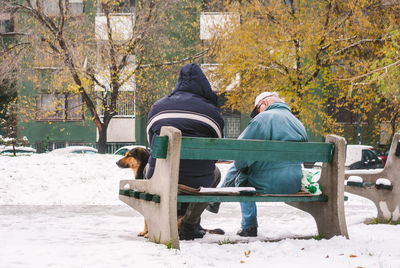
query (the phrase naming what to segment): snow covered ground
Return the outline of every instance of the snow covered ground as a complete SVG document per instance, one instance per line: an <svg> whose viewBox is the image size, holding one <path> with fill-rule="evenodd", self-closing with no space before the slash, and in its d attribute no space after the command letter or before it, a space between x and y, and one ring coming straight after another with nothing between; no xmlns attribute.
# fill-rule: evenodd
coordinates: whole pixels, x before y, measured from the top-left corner
<svg viewBox="0 0 400 268"><path fill-rule="evenodd" d="M0 156L0 268L21 267L134 267L145 264L151 267L352 267L400 267L400 226L380 225L365 225L364 220L376 216L376 210L371 201L350 194L346 205L346 216L350 240L340 237L336 237L329 240L299 239L316 235L316 226L311 216L281 203L262 203L258 204L259 222L259 236L255 238L242 238L236 235L240 220L240 211L239 204L223 203L219 215L203 212L202 226L212 228L221 227L227 232L224 236L207 234L203 239L181 242L181 250L171 250L162 245L151 243L135 235L143 228L143 218L136 212L118 200L118 180L134 177L131 171L119 169L114 162L119 158L112 155L64 155L36 154L38 155L15 157ZM226 172L226 165L221 165L222 172Z"/></svg>

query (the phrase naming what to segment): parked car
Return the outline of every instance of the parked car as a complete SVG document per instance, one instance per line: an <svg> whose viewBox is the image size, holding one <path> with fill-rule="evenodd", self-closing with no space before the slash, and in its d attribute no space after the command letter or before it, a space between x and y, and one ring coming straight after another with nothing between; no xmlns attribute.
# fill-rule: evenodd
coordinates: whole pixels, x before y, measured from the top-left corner
<svg viewBox="0 0 400 268"><path fill-rule="evenodd" d="M346 156L345 167L346 167L352 170L357 169L372 169L383 168L383 162L379 157L377 151L374 147L367 145L347 145L346 150Z"/></svg>
<svg viewBox="0 0 400 268"><path fill-rule="evenodd" d="M356 169L374 169L383 168L384 166L383 162L379 156L378 152L373 146L367 145L346 145L346 153L345 168L353 170ZM303 164L304 168L321 168L323 163L321 162L305 162Z"/></svg>
<svg viewBox="0 0 400 268"><path fill-rule="evenodd" d="M16 147L15 150L16 155L31 155L35 153L36 153L36 149L29 147ZM7 146L5 147L0 149L0 155L5 155L10 156L14 155L14 151L12 146Z"/></svg>
<svg viewBox="0 0 400 268"><path fill-rule="evenodd" d="M385 151L387 152L383 152L378 155L378 156L381 160L383 162L383 166L385 166L388 156L389 151Z"/></svg>
<svg viewBox="0 0 400 268"><path fill-rule="evenodd" d="M150 149L146 147L141 145L127 145L129 146L124 146L118 149L114 152L114 155L119 155L124 156L126 152L130 151L132 149L137 147L146 148L148 150Z"/></svg>
<svg viewBox="0 0 400 268"><path fill-rule="evenodd" d="M98 153L98 150L92 147L88 146L70 146L68 147L56 149L50 152L50 153L59 154L68 154L72 153L77 154L93 154Z"/></svg>

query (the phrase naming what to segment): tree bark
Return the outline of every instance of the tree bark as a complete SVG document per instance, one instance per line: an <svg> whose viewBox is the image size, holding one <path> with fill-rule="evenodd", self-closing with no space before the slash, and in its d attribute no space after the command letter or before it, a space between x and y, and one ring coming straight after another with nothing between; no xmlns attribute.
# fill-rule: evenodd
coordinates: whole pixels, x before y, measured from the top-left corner
<svg viewBox="0 0 400 268"><path fill-rule="evenodd" d="M107 139L107 128L106 128L102 127L104 128L98 129L99 134L98 145L98 152L102 154L106 153Z"/></svg>
<svg viewBox="0 0 400 268"><path fill-rule="evenodd" d="M392 129L390 138L389 143L392 139L393 141L393 138L396 132L396 129L398 113L396 112L393 117L391 121L391 127Z"/></svg>

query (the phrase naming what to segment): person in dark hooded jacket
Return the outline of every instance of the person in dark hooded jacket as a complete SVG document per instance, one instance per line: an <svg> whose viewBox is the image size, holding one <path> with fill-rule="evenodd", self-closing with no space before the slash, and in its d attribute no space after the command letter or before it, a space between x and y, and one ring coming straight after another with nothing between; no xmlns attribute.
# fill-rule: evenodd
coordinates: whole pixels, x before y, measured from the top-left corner
<svg viewBox="0 0 400 268"><path fill-rule="evenodd" d="M161 126L174 126L182 132L182 136L191 137L200 137L223 138L224 121L217 106L217 95L213 92L210 84L200 67L194 63L184 65L180 71L178 80L173 91L168 95L157 101L152 107L148 115L147 134L149 144L153 144L154 137L160 134ZM185 185L195 188L201 187L216 187L220 179L220 173L213 160L180 160L179 183ZM200 226L200 217L207 204L199 203L194 203L189 205L186 211L180 235L180 239L185 239L185 240L203 237L205 233ZM153 175L156 159L150 158L146 177L149 178Z"/></svg>

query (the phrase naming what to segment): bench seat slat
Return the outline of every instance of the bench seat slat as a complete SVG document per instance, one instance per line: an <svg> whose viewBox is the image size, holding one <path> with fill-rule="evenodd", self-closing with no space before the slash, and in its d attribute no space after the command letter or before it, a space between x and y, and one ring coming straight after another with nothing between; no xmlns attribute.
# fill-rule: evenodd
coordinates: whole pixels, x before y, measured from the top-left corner
<svg viewBox="0 0 400 268"><path fill-rule="evenodd" d="M378 189L393 190L393 185L375 184L376 183L366 182L358 182L348 181L347 184L347 186L355 187L366 188L374 188Z"/></svg>
<svg viewBox="0 0 400 268"><path fill-rule="evenodd" d="M270 161L289 161L312 162L331 162L332 158L333 144L329 143L312 143L273 141L225 139L205 138L198 138L182 137L181 152L181 159L196 159L219 160L247 160ZM169 139L165 136L157 136L153 145L152 156L155 158L165 158Z"/></svg>
<svg viewBox="0 0 400 268"><path fill-rule="evenodd" d="M178 195L177 200L180 203L192 202L196 203L207 202L318 202L318 201L322 202L326 202L328 199L326 195L306 196L286 196L282 195L278 196L247 196L235 195L231 196L203 195Z"/></svg>
<svg viewBox="0 0 400 268"><path fill-rule="evenodd" d="M178 195L177 200L178 203L183 203L192 202L196 203L209 202L249 202L253 201L258 202L326 202L328 199L326 195L311 196L309 195L264 195L266 196L258 195L251 196L241 195L196 195L192 196L188 195ZM125 190L119 190L119 195L141 199L139 196L135 196L136 193L140 194L143 192L139 192L132 190L127 189ZM156 203L160 203L161 199L159 195L151 195L153 199L142 199L148 201L152 201ZM344 196L344 201L348 200L348 196Z"/></svg>
<svg viewBox="0 0 400 268"><path fill-rule="evenodd" d="M242 152L244 150L220 150L208 151L206 158L204 155L208 149L182 149L181 154L181 159L188 159L199 160L203 159L212 160L255 160L259 161L280 162L285 161L312 162L329 162L329 156L322 153L312 153L291 151L291 152L274 151L268 150L263 151L259 150Z"/></svg>

